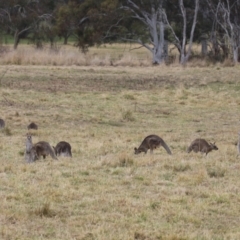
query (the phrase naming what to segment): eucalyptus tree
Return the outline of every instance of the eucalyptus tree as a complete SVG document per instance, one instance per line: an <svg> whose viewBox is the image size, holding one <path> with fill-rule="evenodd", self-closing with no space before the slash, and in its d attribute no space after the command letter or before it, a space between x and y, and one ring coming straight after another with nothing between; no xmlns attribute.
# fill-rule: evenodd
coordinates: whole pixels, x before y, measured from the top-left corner
<svg viewBox="0 0 240 240"><path fill-rule="evenodd" d="M49 19L53 16L51 12L45 12L47 6L53 6L53 2L60 2L56 0L41 0L43 1L35 0L7 0L9 1L0 0L0 17L5 27L5 30L13 34L14 38L14 49L16 49L19 43L20 39L26 38L29 34L34 32L38 29L39 23L44 21L49 23Z"/></svg>
<svg viewBox="0 0 240 240"><path fill-rule="evenodd" d="M192 47L194 39L194 35L197 22L197 18L199 10L199 0L178 0L178 4L176 7L176 0L168 0L167 10L164 14L166 23L170 32L170 38L172 42L177 48L180 54L180 63L184 65L188 61L192 51ZM174 13L170 12L174 8Z"/></svg>
<svg viewBox="0 0 240 240"><path fill-rule="evenodd" d="M77 25L77 21L78 17L75 15L77 14L76 7L75 3L71 2L68 3L60 6L59 6L56 11L55 16L55 21L56 19L55 25L56 31L59 37L63 37L64 41L64 44L67 44L68 40L68 38L72 35L73 35L75 29Z"/></svg>
<svg viewBox="0 0 240 240"><path fill-rule="evenodd" d="M86 52L90 46L103 43L104 40L107 41L107 38L105 38L106 33L109 29L113 17L118 18L113 13L117 7L118 0L97 0L99 1L91 0L69 0L66 6L62 6L57 10L56 19L56 24L57 30L59 35L67 39L70 35L74 35L76 39L76 46L80 48L84 52Z"/></svg>
<svg viewBox="0 0 240 240"><path fill-rule="evenodd" d="M32 22L34 18L34 13L29 9L33 9L35 4L33 1L21 0L17 1L13 0L5 1L2 0L1 5L0 11L2 19L3 22L5 27L8 32L13 33L14 37L14 49L16 49L21 38L24 38L32 27Z"/></svg>
<svg viewBox="0 0 240 240"><path fill-rule="evenodd" d="M199 0L150 0L144 0L140 1L134 0L122 0L123 7L131 16L134 19L142 24L142 34L136 31L132 35L128 35L132 38L125 38L131 41L134 41L151 51L153 63L161 64L166 56L166 49L165 47L166 39L173 43L177 48L180 54L180 63L185 64L188 60L191 54L197 20L199 5Z"/></svg>
<svg viewBox="0 0 240 240"><path fill-rule="evenodd" d="M57 35L56 30L55 23L56 25L56 20L55 14L57 7L59 7L65 4L66 3L62 0L40 0L42 1L38 1L37 7L35 10L36 17L34 22L32 24L31 34L29 36L30 40L35 44L37 48L41 48L43 46L43 42L50 41L52 47L54 43L54 41Z"/></svg>
<svg viewBox="0 0 240 240"><path fill-rule="evenodd" d="M121 8L128 12L128 17L134 19L130 30L122 39L129 41L135 42L139 44L149 50L152 54L152 62L155 64L159 64L163 63L166 56L165 47L165 31L166 27L164 6L165 0L144 0L140 1L136 0L123 0ZM134 30L134 25L138 27Z"/></svg>
<svg viewBox="0 0 240 240"><path fill-rule="evenodd" d="M221 32L223 33L223 37L228 40L222 43L223 46L224 44L225 49L228 49L228 45L230 45L231 50L232 54L232 58L235 63L237 63L239 58L240 38L240 0L206 0L207 3L212 16L214 16L213 20L214 24L214 28L218 33Z"/></svg>

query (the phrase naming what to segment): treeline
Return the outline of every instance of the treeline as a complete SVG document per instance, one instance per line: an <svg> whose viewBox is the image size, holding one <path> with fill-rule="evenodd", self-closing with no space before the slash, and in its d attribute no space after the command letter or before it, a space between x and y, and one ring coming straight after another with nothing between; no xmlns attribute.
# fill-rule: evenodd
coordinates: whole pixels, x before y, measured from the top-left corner
<svg viewBox="0 0 240 240"><path fill-rule="evenodd" d="M37 48L41 48L45 42L50 42L52 47L57 39L62 38L65 45L71 35L76 39L75 46L80 47L84 53L91 46L104 43L117 42L130 42L137 43L141 46L149 50L152 54L152 60L154 64L160 64L167 60L169 55L169 44L175 46L179 53L179 62L184 65L193 54L192 47L194 43L200 43L202 47L201 57L206 57L214 61L223 61L230 58L234 63L239 62L240 33L240 0L122 0L7 0L0 0L0 19L1 23L0 28L1 35L10 34L14 37L14 48L16 49L21 39L29 39Z"/></svg>

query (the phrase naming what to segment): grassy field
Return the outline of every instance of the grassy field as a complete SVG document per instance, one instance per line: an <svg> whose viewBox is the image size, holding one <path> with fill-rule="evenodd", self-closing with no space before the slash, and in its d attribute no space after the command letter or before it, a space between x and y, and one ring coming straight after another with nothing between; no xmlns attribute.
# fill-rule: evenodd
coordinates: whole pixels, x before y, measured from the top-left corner
<svg viewBox="0 0 240 240"><path fill-rule="evenodd" d="M117 44L103 45L96 47L89 48L89 51L85 54L81 52L81 50L71 44L67 45L57 44L50 48L49 44L44 45L43 49L36 49L34 45L30 44L20 44L16 50L14 50L12 44L6 45L0 45L0 65L34 65L57 66L152 66L152 61L150 52L144 48L139 48L139 45L129 44Z"/></svg>
<svg viewBox="0 0 240 240"><path fill-rule="evenodd" d="M218 66L203 68L160 67L62 66L29 66L1 65L0 70L0 117L6 120L6 128L0 131L0 199L1 203L0 224L0 239L19 239L23 240L56 239L60 240L121 239L149 240L160 239L176 240L185 239L240 239L240 159L237 155L236 145L240 128L240 66L222 68ZM31 130L34 143L44 140L55 146L61 140L69 142L72 146L73 159L60 157L58 162L48 157L32 164L25 164L24 159L25 142L28 124L33 121L39 125L38 131ZM142 140L149 134L156 134L162 137L172 150L173 156L168 155L163 148L159 148L151 155L134 155L134 147L138 147ZM186 149L192 140L200 136L209 141L216 141L219 151L210 152L207 157L193 153L187 154Z"/></svg>

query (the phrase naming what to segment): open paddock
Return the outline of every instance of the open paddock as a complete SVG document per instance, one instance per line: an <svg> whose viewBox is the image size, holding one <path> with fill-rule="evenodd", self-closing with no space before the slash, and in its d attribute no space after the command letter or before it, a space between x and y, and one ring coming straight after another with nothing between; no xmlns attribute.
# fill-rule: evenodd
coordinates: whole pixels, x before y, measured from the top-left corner
<svg viewBox="0 0 240 240"><path fill-rule="evenodd" d="M191 239L240 239L240 155L238 158L236 145L240 128L240 66L230 67L171 67L77 66L32 66L1 65L0 70L0 117L6 121L6 127L0 130L0 199L1 203L0 226L0 239L24 239L79 240L132 239L145 240L166 239L170 240ZM24 163L24 155L27 126L32 121L38 124L38 130L30 130L34 143L43 140L55 146L60 140L71 143L73 158L59 157L58 162L48 157L31 164ZM134 155L134 147L138 147L143 139L150 134L156 134L162 137L174 153L170 157L163 148L156 149L153 154ZM192 140L199 137L215 142L220 150L211 152L205 157L199 154L185 152Z"/></svg>

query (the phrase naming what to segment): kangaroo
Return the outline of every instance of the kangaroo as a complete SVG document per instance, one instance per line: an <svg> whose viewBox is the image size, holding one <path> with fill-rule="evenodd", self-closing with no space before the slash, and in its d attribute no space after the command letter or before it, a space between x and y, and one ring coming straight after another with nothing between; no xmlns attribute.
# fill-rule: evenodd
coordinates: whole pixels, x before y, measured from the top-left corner
<svg viewBox="0 0 240 240"><path fill-rule="evenodd" d="M26 145L25 155L25 159L28 163L33 162L37 159L37 157L35 149L33 148L32 137L30 134L27 134Z"/></svg>
<svg viewBox="0 0 240 240"><path fill-rule="evenodd" d="M139 147L140 148L134 148L135 152L135 154L138 154L142 152L147 153L148 149L150 149L150 153L153 153L153 149L157 149L156 148L161 146L164 147L167 152L167 153L171 155L172 153L168 146L164 141L163 139L156 135L150 135L145 138L144 139Z"/></svg>
<svg viewBox="0 0 240 240"><path fill-rule="evenodd" d="M62 141L60 142L55 146L57 147L53 147L55 151L56 156L59 156L72 157L71 149L71 145L68 142Z"/></svg>
<svg viewBox="0 0 240 240"><path fill-rule="evenodd" d="M209 143L204 139L195 139L190 145L187 150L188 154L189 153L192 151L194 151L196 153L200 151L202 153L206 153L206 155L213 150L218 150L218 148L215 144L215 142L213 143Z"/></svg>
<svg viewBox="0 0 240 240"><path fill-rule="evenodd" d="M58 160L53 149L48 142L44 141L41 141L33 145L33 149L34 149L36 153L36 154L38 160L40 156L43 156L44 159L49 155L54 159Z"/></svg>
<svg viewBox="0 0 240 240"><path fill-rule="evenodd" d="M0 119L0 129L5 127L5 121L2 119Z"/></svg>
<svg viewBox="0 0 240 240"><path fill-rule="evenodd" d="M54 151L48 142L42 141L39 142L35 144L32 143L32 138L31 134L28 133L27 135L26 144L25 159L28 163L33 162L39 159L40 155L41 157L42 155L45 160L45 157L49 155L54 159L58 160L54 152Z"/></svg>
<svg viewBox="0 0 240 240"><path fill-rule="evenodd" d="M33 129L37 130L38 128L37 123L36 125L33 121L32 123L30 123L27 127L28 130Z"/></svg>

